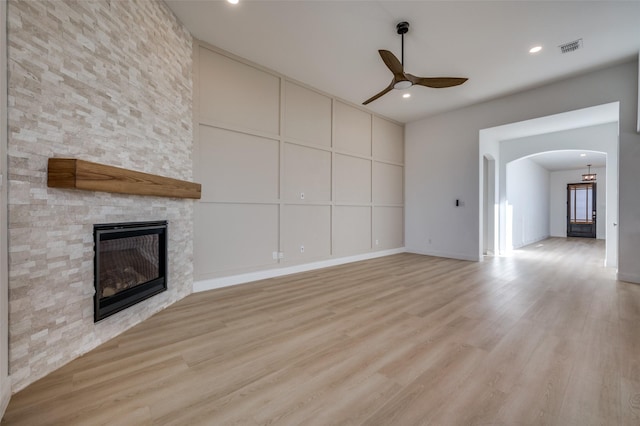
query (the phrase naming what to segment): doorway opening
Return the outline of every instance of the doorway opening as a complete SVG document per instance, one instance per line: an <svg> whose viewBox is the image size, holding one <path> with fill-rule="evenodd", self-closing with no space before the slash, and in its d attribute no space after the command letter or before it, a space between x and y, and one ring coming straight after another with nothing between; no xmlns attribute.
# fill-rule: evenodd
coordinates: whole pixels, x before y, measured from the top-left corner
<svg viewBox="0 0 640 426"><path fill-rule="evenodd" d="M617 267L618 259L618 189L619 101L591 107L480 130L479 135L479 235L478 258L482 260L488 248L492 243L497 255L508 254L510 250L508 242L509 232L509 201L507 194L507 164L517 160L547 152L569 150L577 151L598 152L606 155L605 175L605 201L606 209L605 216L600 215L599 219L601 234L606 246L604 264L608 267ZM485 191L491 192L487 183L488 173L484 170L490 166L486 158L495 158L495 172L493 178L495 189L495 210L486 200ZM561 225L564 229L566 207L562 205ZM495 232L489 232L490 225L486 221L493 224ZM565 181L560 193L564 194L564 185L573 180Z"/></svg>
<svg viewBox="0 0 640 426"><path fill-rule="evenodd" d="M596 183L591 182L587 183L576 183L567 185L567 237L573 237L596 238L596 221L597 217L596 212Z"/></svg>

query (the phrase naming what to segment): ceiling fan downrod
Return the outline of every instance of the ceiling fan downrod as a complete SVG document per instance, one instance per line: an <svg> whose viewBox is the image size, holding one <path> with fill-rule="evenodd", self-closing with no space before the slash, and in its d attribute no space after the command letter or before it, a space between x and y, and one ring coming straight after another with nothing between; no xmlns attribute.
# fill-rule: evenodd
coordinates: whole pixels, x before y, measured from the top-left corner
<svg viewBox="0 0 640 426"><path fill-rule="evenodd" d="M404 69L404 34L408 33L409 27L409 23L405 21L402 22L398 23L396 27L397 29L397 33L402 36L401 37L401 63Z"/></svg>

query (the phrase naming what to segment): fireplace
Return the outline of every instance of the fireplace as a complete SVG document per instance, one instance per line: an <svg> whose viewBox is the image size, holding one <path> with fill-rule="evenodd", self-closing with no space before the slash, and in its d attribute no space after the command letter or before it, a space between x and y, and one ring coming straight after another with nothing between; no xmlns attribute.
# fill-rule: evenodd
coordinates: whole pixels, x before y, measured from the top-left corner
<svg viewBox="0 0 640 426"><path fill-rule="evenodd" d="M121 223L94 225L94 245L95 249L94 270L95 293L94 298L94 321L97 322L124 309L142 301L167 289L167 221L162 221L149 222Z"/></svg>

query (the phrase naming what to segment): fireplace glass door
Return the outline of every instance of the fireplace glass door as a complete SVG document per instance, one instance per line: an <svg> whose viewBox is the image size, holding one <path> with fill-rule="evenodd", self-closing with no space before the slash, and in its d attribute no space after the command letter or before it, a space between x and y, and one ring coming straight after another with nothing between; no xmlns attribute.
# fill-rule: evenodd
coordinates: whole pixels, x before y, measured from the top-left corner
<svg viewBox="0 0 640 426"><path fill-rule="evenodd" d="M166 259L167 249L166 244L167 222L154 222L94 225L95 251L94 271L95 275L95 322L167 289L166 270Z"/></svg>

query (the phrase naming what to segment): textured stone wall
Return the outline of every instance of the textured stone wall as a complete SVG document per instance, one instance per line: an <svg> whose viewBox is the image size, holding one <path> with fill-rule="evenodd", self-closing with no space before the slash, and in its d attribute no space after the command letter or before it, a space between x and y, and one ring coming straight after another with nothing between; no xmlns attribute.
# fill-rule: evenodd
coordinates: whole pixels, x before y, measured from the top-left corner
<svg viewBox="0 0 640 426"><path fill-rule="evenodd" d="M187 180L192 180L192 38L163 2L146 0L108 1L10 1L8 6L9 128L8 156L9 204L10 370L14 392L127 329L189 293L193 283L193 201L47 188L46 179L48 157L72 157ZM93 324L93 223L169 220L169 290L98 323Z"/></svg>

